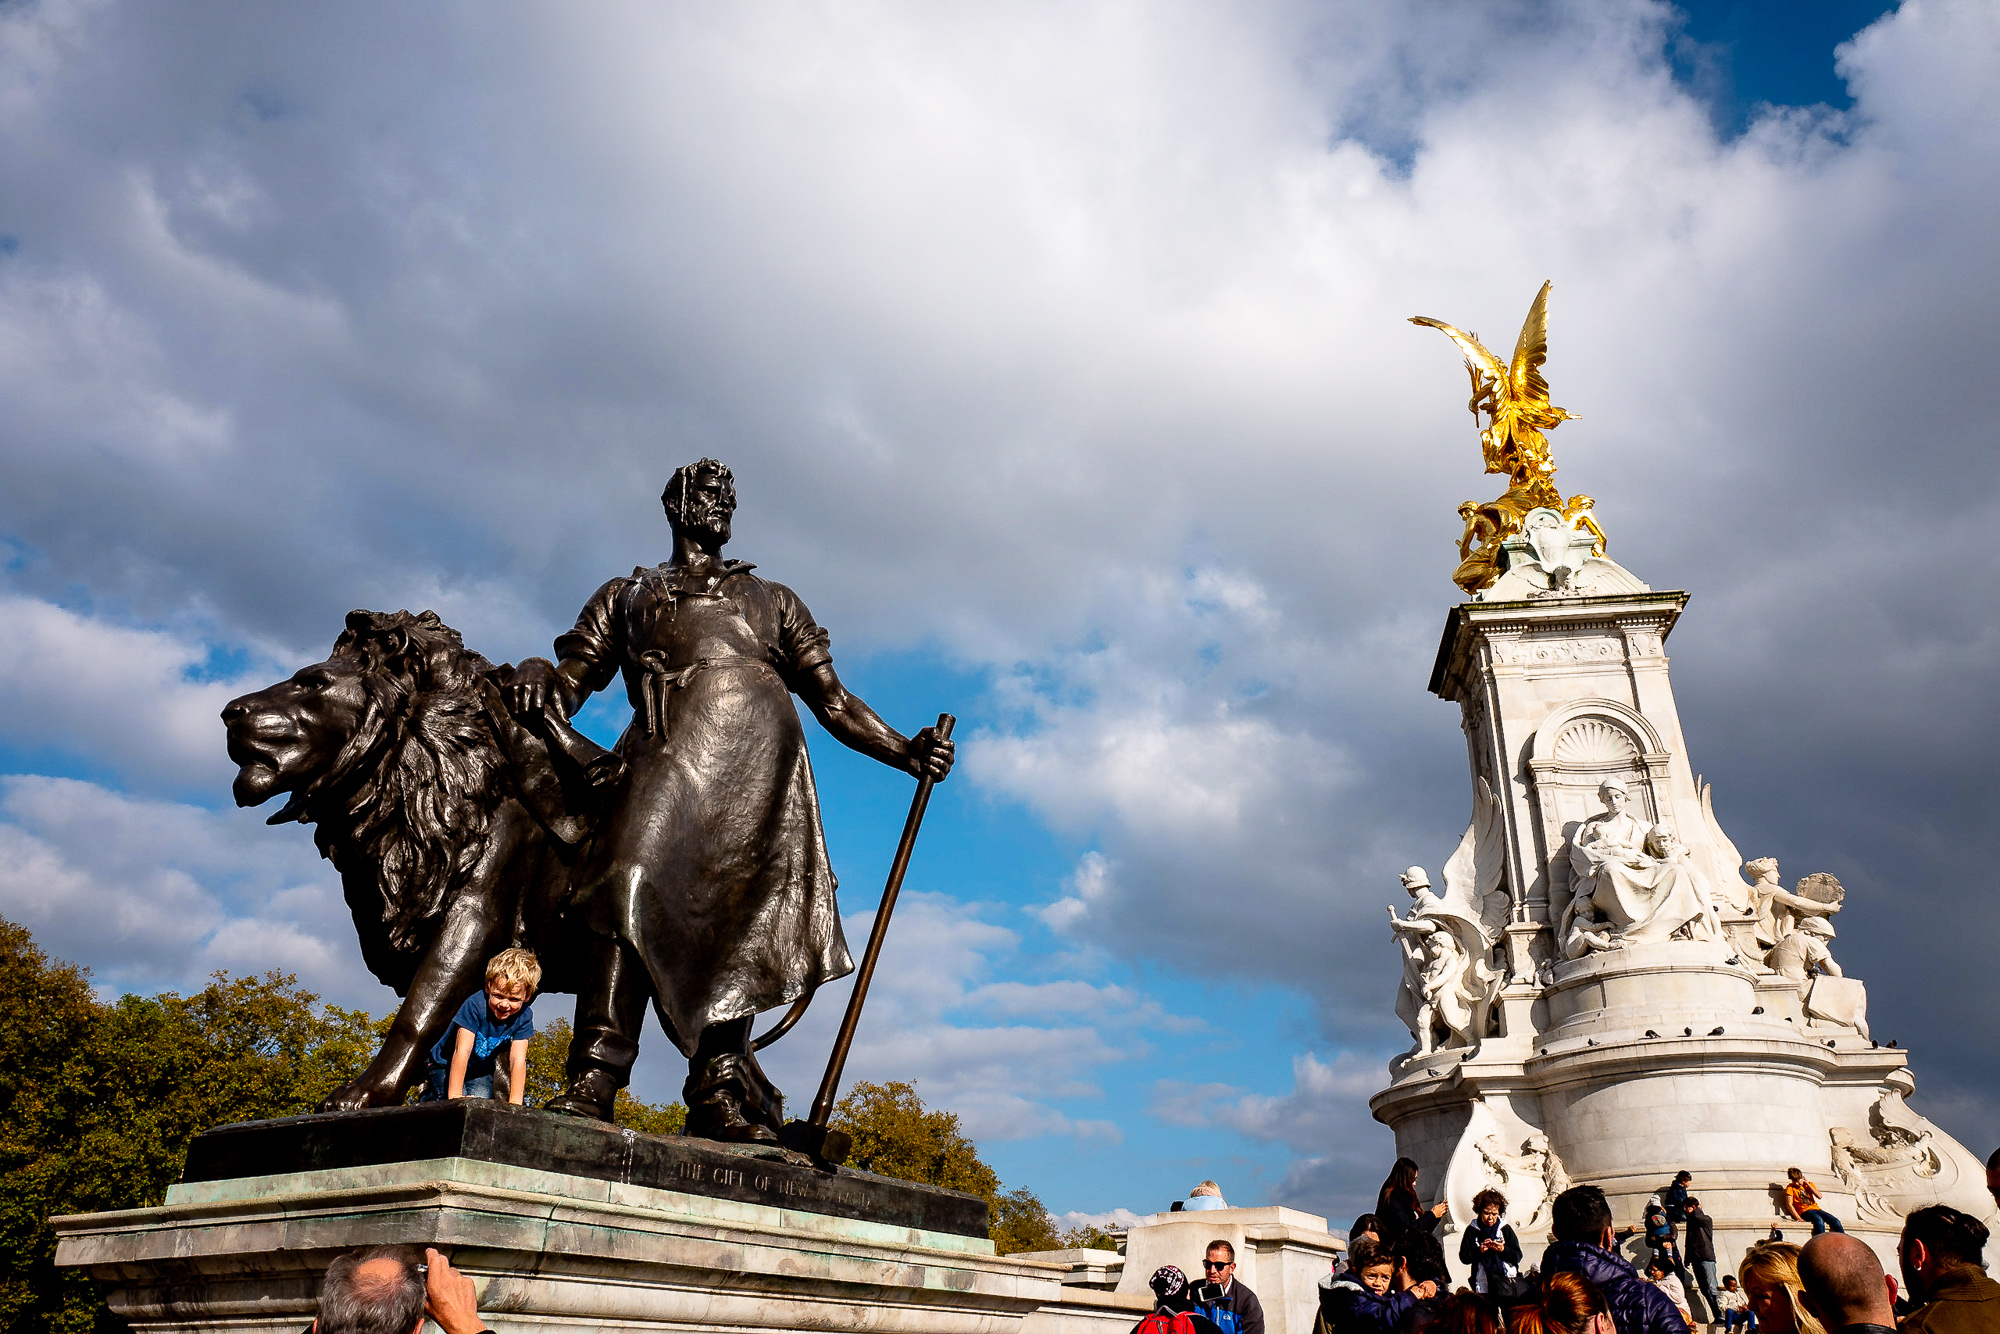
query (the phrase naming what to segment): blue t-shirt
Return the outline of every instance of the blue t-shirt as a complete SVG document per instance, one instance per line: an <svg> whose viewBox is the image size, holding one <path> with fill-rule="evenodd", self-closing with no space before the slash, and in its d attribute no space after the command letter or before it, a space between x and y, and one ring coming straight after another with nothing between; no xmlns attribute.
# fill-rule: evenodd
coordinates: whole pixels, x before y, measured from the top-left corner
<svg viewBox="0 0 2000 1334"><path fill-rule="evenodd" d="M449 1069L456 1041L456 1031L462 1028L474 1035L465 1073L467 1079L490 1075L495 1067L495 1055L506 1042L531 1038L534 1032L532 1005L526 1005L505 1025L497 1023L489 1010L484 990L467 998L440 1039L431 1050L431 1066L435 1069Z"/></svg>

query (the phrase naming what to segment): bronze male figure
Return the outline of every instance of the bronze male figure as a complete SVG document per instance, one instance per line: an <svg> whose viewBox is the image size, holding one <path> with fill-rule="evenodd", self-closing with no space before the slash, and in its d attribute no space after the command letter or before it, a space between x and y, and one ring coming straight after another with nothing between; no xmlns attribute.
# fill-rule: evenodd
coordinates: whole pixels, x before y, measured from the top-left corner
<svg viewBox="0 0 2000 1334"><path fill-rule="evenodd" d="M826 633L791 589L752 575L750 563L722 558L736 502L732 472L712 459L677 469L661 498L674 535L670 561L605 583L555 646L558 663L534 658L522 663L507 691L509 707L526 722L550 707L572 716L588 696L621 675L635 716L615 748L625 770L575 867L568 917L583 933L574 1040L567 1060L568 1088L551 1109L609 1120L616 1092L628 1081L648 1000L665 1031L689 1058L687 1134L725 1140L773 1142L782 1121L781 1098L759 1070L749 1041L752 1019L853 970L839 918L804 734L789 695L797 694L840 742L893 767L942 780L953 765L953 744L929 727L906 739L842 686L833 668Z"/></svg>

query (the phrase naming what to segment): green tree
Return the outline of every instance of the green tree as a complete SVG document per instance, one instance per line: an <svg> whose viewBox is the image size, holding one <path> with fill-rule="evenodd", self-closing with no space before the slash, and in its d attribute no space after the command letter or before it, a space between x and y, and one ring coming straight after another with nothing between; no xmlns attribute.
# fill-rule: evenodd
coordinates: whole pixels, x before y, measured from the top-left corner
<svg viewBox="0 0 2000 1334"><path fill-rule="evenodd" d="M0 1326L13 1330L33 1328L75 1330L91 1328L95 1291L89 1281L53 1268L54 1241L45 1219L66 1206L90 1096L89 1051L102 1011L83 969L47 957L24 929L0 919L0 1009L8 1018L0 1027Z"/></svg>
<svg viewBox="0 0 2000 1334"><path fill-rule="evenodd" d="M284 974L232 979L220 974L196 996L124 997L109 1005L96 999L85 970L46 956L23 928L0 920L0 1008L10 1019L0 1030L0 1270L0 1321L9 1329L40 1329L69 1334L115 1325L87 1278L55 1269L50 1215L157 1205L182 1169L189 1139L216 1124L304 1113L370 1058L383 1027L363 1013L326 1006Z"/></svg>
<svg viewBox="0 0 2000 1334"><path fill-rule="evenodd" d="M1061 1248L1065 1243L1048 1211L1039 1198L1025 1186L998 1195L990 1204L989 1234L995 1245L996 1252L1003 1255L1023 1251L1044 1251Z"/></svg>
<svg viewBox="0 0 2000 1334"><path fill-rule="evenodd" d="M848 1165L882 1175L963 1191L982 1197L992 1207L999 1194L1000 1183L996 1173L978 1157L976 1146L963 1132L956 1113L926 1108L912 1084L899 1081L882 1084L859 1082L834 1107L829 1122L853 1137Z"/></svg>
<svg viewBox="0 0 2000 1334"><path fill-rule="evenodd" d="M899 1081L880 1084L859 1081L833 1109L831 1123L854 1138L848 1165L887 1176L965 1191L985 1199L989 1210L989 1234L999 1254L1054 1249L1066 1244L1045 1206L1031 1190L1021 1187L1003 1193L997 1173L979 1158L975 1144L964 1134L957 1114L925 1107L913 1084Z"/></svg>
<svg viewBox="0 0 2000 1334"><path fill-rule="evenodd" d="M1117 1239L1110 1233L1091 1225L1086 1224L1062 1233L1060 1243L1063 1248L1117 1251Z"/></svg>

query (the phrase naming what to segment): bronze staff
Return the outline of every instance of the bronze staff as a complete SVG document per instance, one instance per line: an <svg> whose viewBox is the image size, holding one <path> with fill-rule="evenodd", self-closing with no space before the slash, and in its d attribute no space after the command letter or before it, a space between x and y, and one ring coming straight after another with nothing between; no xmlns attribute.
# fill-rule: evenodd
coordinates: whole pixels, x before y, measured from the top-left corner
<svg viewBox="0 0 2000 1334"><path fill-rule="evenodd" d="M851 1136L827 1125L865 1000L935 780L926 772L920 777L863 957L827 1067L807 1121L790 1121L783 1127L782 1140L789 1147L832 1165L845 1162L851 1149ZM948 740L956 723L954 715L940 713L934 734L941 740Z"/></svg>

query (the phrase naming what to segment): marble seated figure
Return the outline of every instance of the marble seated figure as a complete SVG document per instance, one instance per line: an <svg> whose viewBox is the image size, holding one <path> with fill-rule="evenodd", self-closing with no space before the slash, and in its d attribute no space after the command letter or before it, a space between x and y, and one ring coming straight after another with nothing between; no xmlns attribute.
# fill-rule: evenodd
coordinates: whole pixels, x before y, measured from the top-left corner
<svg viewBox="0 0 2000 1334"><path fill-rule="evenodd" d="M1565 958L1576 959L1589 951L1667 940L1678 933L1708 939L1719 939L1719 928L1707 889L1689 855L1670 830L1632 814L1629 788L1612 778L1597 789L1606 809L1582 823L1572 838L1569 852L1573 893L1558 930Z"/></svg>
<svg viewBox="0 0 2000 1334"><path fill-rule="evenodd" d="M1802 1004L1808 1020L1854 1028L1863 1038L1868 1037L1866 988L1857 980L1845 977L1826 943L1835 936L1835 928L1823 917L1805 917L1767 954L1767 965L1778 975L1806 984Z"/></svg>

